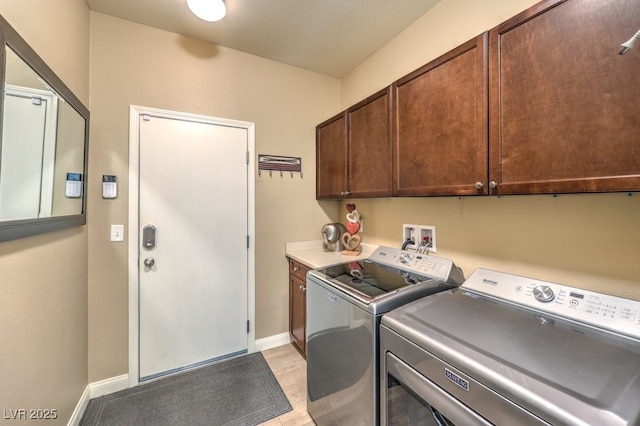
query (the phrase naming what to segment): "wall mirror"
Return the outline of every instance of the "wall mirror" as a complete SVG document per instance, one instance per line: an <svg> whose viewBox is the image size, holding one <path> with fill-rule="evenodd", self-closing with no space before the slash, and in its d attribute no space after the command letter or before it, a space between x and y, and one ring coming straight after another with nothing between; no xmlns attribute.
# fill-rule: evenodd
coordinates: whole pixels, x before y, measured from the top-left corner
<svg viewBox="0 0 640 426"><path fill-rule="evenodd" d="M4 18L0 16L0 80L4 89L0 98L0 241L6 241L72 226L84 225L86 204L85 189L89 124L89 111L7 22Z"/></svg>

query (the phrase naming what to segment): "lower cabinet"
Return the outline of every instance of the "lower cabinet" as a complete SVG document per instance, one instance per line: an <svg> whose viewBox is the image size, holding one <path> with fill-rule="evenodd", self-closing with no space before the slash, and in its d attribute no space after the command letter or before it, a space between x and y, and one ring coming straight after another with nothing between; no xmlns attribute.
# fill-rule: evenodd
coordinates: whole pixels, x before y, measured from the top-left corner
<svg viewBox="0 0 640 426"><path fill-rule="evenodd" d="M291 337L294 343L303 355L306 355L306 274L311 268L293 259L289 259L289 328Z"/></svg>

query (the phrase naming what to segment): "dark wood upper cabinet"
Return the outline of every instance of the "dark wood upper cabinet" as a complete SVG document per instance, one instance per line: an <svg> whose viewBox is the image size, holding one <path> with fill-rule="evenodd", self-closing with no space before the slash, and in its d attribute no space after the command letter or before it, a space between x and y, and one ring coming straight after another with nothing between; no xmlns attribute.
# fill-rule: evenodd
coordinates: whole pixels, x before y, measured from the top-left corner
<svg viewBox="0 0 640 426"><path fill-rule="evenodd" d="M404 196L447 196L640 191L640 45L619 56L620 46L640 29L640 8L637 0L544 0L487 32L454 49L317 127L317 198ZM389 170L391 174L391 193L389 189Z"/></svg>
<svg viewBox="0 0 640 426"><path fill-rule="evenodd" d="M316 129L317 176L316 199L335 199L351 197L382 197L391 195L391 126L391 88L386 88L354 105L347 110L318 125Z"/></svg>
<svg viewBox="0 0 640 426"><path fill-rule="evenodd" d="M486 32L404 77L393 84L394 109L393 122L393 195L404 196L460 195L479 195L488 193L488 70L487 35Z"/></svg>
<svg viewBox="0 0 640 426"><path fill-rule="evenodd" d="M640 190L640 48L631 50L622 56L617 53L621 45L640 29L640 5L637 0L551 0L541 2L490 31L490 177L497 184L491 194L516 194L633 191Z"/></svg>
<svg viewBox="0 0 640 426"><path fill-rule="evenodd" d="M392 171L391 160L392 156L391 135L391 93L390 88L386 88L360 102L347 110L348 126L348 192L350 197L380 197L391 196L392 188Z"/></svg>
<svg viewBox="0 0 640 426"><path fill-rule="evenodd" d="M347 186L347 126L346 113L342 112L320 124L316 127L316 199L325 199L340 198L344 197Z"/></svg>

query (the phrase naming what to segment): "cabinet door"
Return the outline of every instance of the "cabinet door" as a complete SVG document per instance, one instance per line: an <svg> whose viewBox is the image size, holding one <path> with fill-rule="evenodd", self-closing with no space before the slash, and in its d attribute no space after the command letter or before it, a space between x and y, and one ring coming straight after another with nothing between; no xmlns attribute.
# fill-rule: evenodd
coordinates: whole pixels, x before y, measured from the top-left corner
<svg viewBox="0 0 640 426"><path fill-rule="evenodd" d="M394 161L393 165L394 195L403 196L436 195L475 195L488 193L487 185L488 175L488 120L487 116L488 96L488 70L487 37L485 33L451 51L394 83Z"/></svg>
<svg viewBox="0 0 640 426"><path fill-rule="evenodd" d="M640 52L634 49L623 55L618 55L620 44L630 38L640 27L640 5L637 0L604 1L600 0L552 0L541 2L490 31L490 100L490 176L498 185L491 193L502 194L563 193L574 192L602 192L640 189Z"/></svg>
<svg viewBox="0 0 640 426"><path fill-rule="evenodd" d="M316 129L316 199L339 198L345 197L347 189L347 120L344 112L318 125Z"/></svg>
<svg viewBox="0 0 640 426"><path fill-rule="evenodd" d="M298 347L302 353L306 353L306 283L294 275L290 275L290 287L289 291L290 307L289 323L290 327L290 333L294 342Z"/></svg>
<svg viewBox="0 0 640 426"><path fill-rule="evenodd" d="M382 197L391 196L392 190L392 163L391 126L391 87L382 90L348 109L347 113L348 121L348 191L350 197Z"/></svg>

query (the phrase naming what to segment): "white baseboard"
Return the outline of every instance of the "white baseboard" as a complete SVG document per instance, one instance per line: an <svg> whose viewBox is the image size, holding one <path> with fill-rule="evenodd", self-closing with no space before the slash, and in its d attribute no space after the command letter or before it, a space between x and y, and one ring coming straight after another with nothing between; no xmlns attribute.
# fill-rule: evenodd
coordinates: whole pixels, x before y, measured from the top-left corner
<svg viewBox="0 0 640 426"><path fill-rule="evenodd" d="M76 406L68 423L68 426L75 426L79 425L81 419L87 406L90 399L90 386L87 386L84 391L77 405Z"/></svg>
<svg viewBox="0 0 640 426"><path fill-rule="evenodd" d="M107 379L89 384L85 389L68 423L68 426L78 426L82 417L90 399L91 399L109 394L128 388L128 374L123 375Z"/></svg>
<svg viewBox="0 0 640 426"><path fill-rule="evenodd" d="M94 398L102 396L126 389L129 387L128 374L124 374L122 375L110 378L97 382L89 384L90 394L90 398Z"/></svg>
<svg viewBox="0 0 640 426"><path fill-rule="evenodd" d="M291 342L290 334L287 332L257 340L255 342L255 348L256 352L262 351L280 346L287 344Z"/></svg>
<svg viewBox="0 0 640 426"><path fill-rule="evenodd" d="M90 399L102 396L129 388L129 383L128 374L122 375L89 384L83 393L68 423L68 426L78 426L81 419L88 404ZM257 352L266 350L291 343L290 333L286 332L261 339L255 341L255 349Z"/></svg>

